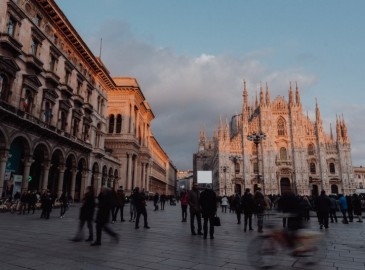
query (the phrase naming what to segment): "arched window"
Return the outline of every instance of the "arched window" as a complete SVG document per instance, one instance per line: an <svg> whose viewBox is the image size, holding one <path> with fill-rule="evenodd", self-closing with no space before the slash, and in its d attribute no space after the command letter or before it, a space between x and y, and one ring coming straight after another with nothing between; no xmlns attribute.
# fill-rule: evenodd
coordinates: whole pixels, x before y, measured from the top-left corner
<svg viewBox="0 0 365 270"><path fill-rule="evenodd" d="M285 136L286 134L286 129L285 120L282 118L280 118L277 123L278 136Z"/></svg>
<svg viewBox="0 0 365 270"><path fill-rule="evenodd" d="M253 144L252 149L252 153L253 155L257 155L257 150L258 150L255 144Z"/></svg>
<svg viewBox="0 0 365 270"><path fill-rule="evenodd" d="M121 133L122 127L122 117L119 113L117 116L116 127L116 133Z"/></svg>
<svg viewBox="0 0 365 270"><path fill-rule="evenodd" d="M313 144L309 144L308 147L308 155L314 155L315 153L315 149Z"/></svg>
<svg viewBox="0 0 365 270"><path fill-rule="evenodd" d="M313 162L311 162L310 165L310 173L312 174L316 174L316 164Z"/></svg>
<svg viewBox="0 0 365 270"><path fill-rule="evenodd" d="M109 118L109 131L107 132L111 133L114 133L114 123L115 119L114 115L110 115Z"/></svg>
<svg viewBox="0 0 365 270"><path fill-rule="evenodd" d="M334 163L330 163L329 165L329 169L331 174L335 174L335 164Z"/></svg>
<svg viewBox="0 0 365 270"><path fill-rule="evenodd" d="M67 124L67 116L65 112L63 111L61 111L61 115L60 124L61 122L60 129L64 131L65 131Z"/></svg>
<svg viewBox="0 0 365 270"><path fill-rule="evenodd" d="M287 160L287 151L285 147L281 147L283 148L280 148L280 160Z"/></svg>

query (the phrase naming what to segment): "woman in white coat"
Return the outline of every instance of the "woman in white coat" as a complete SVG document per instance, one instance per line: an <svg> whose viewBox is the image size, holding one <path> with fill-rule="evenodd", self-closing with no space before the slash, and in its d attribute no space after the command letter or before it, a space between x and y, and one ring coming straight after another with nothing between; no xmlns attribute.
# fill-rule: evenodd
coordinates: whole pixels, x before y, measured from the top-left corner
<svg viewBox="0 0 365 270"><path fill-rule="evenodd" d="M222 198L221 206L222 208L222 213L225 212L226 214L228 203L228 199L226 195Z"/></svg>

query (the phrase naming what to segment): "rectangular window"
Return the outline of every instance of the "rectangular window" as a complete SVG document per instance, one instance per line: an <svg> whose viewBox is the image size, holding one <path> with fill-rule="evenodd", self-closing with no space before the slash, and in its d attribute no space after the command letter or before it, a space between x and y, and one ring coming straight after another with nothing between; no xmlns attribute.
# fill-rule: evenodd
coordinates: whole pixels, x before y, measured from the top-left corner
<svg viewBox="0 0 365 270"><path fill-rule="evenodd" d="M71 75L69 71L67 69L65 72L65 84L69 84L69 80Z"/></svg>
<svg viewBox="0 0 365 270"><path fill-rule="evenodd" d="M31 44L31 49L30 53L35 56L36 56L38 48L38 44L39 45L37 41L33 38L32 37Z"/></svg>
<svg viewBox="0 0 365 270"><path fill-rule="evenodd" d="M41 23L42 18L38 13L34 19L34 23L39 27Z"/></svg>
<svg viewBox="0 0 365 270"><path fill-rule="evenodd" d="M57 61L55 57L52 55L50 57L50 71L55 72L55 69Z"/></svg>
<svg viewBox="0 0 365 270"><path fill-rule="evenodd" d="M13 37L15 33L15 29L16 23L15 19L12 17L10 17L9 20L8 27L7 31L8 35Z"/></svg>

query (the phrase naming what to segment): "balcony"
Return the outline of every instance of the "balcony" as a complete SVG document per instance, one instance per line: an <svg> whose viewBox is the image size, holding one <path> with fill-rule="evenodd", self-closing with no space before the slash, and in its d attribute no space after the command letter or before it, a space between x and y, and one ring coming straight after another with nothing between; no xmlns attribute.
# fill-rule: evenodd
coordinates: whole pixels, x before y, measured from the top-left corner
<svg viewBox="0 0 365 270"><path fill-rule="evenodd" d="M291 157L289 157L285 159L281 159L278 157L277 156L275 161L277 166L285 165L290 166L293 164L292 160L289 158Z"/></svg>
<svg viewBox="0 0 365 270"><path fill-rule="evenodd" d="M73 90L69 85L65 84L61 84L59 88L60 88L62 95L68 98L71 98L73 94Z"/></svg>
<svg viewBox="0 0 365 270"><path fill-rule="evenodd" d="M27 54L26 56L25 54L25 61L28 67L32 68L33 69L38 73L40 73L42 71L43 67L43 62L42 62L35 56L31 54Z"/></svg>
<svg viewBox="0 0 365 270"><path fill-rule="evenodd" d="M52 71L47 71L45 72L45 76L46 82L47 82L55 86L57 86L58 85L60 80L59 76L58 76Z"/></svg>
<svg viewBox="0 0 365 270"><path fill-rule="evenodd" d="M78 103L80 106L80 107L84 105L84 99L81 95L77 94L75 94L74 93L73 98L74 103Z"/></svg>
<svg viewBox="0 0 365 270"><path fill-rule="evenodd" d="M0 46L2 47L13 54L14 56L18 56L22 54L22 49L21 51L22 45L18 41L11 36L7 34L3 33L0 33Z"/></svg>

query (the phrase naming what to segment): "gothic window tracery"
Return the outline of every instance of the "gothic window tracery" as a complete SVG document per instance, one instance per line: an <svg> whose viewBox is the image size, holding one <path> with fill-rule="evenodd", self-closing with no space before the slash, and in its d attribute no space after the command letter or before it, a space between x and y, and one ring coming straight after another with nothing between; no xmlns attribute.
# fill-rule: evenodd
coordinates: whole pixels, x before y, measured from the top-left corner
<svg viewBox="0 0 365 270"><path fill-rule="evenodd" d="M281 147L280 150L280 160L287 160L287 151L285 147Z"/></svg>
<svg viewBox="0 0 365 270"><path fill-rule="evenodd" d="M331 174L335 174L335 164L331 162L329 165L329 169Z"/></svg>
<svg viewBox="0 0 365 270"><path fill-rule="evenodd" d="M278 123L277 121L277 126L278 136L285 136L286 134L286 127L285 120L283 118L279 118Z"/></svg>
<svg viewBox="0 0 365 270"><path fill-rule="evenodd" d="M310 165L310 173L312 174L316 174L316 164L313 162L311 162Z"/></svg>
<svg viewBox="0 0 365 270"><path fill-rule="evenodd" d="M315 149L313 144L309 144L308 147L308 155L314 155L315 153Z"/></svg>

